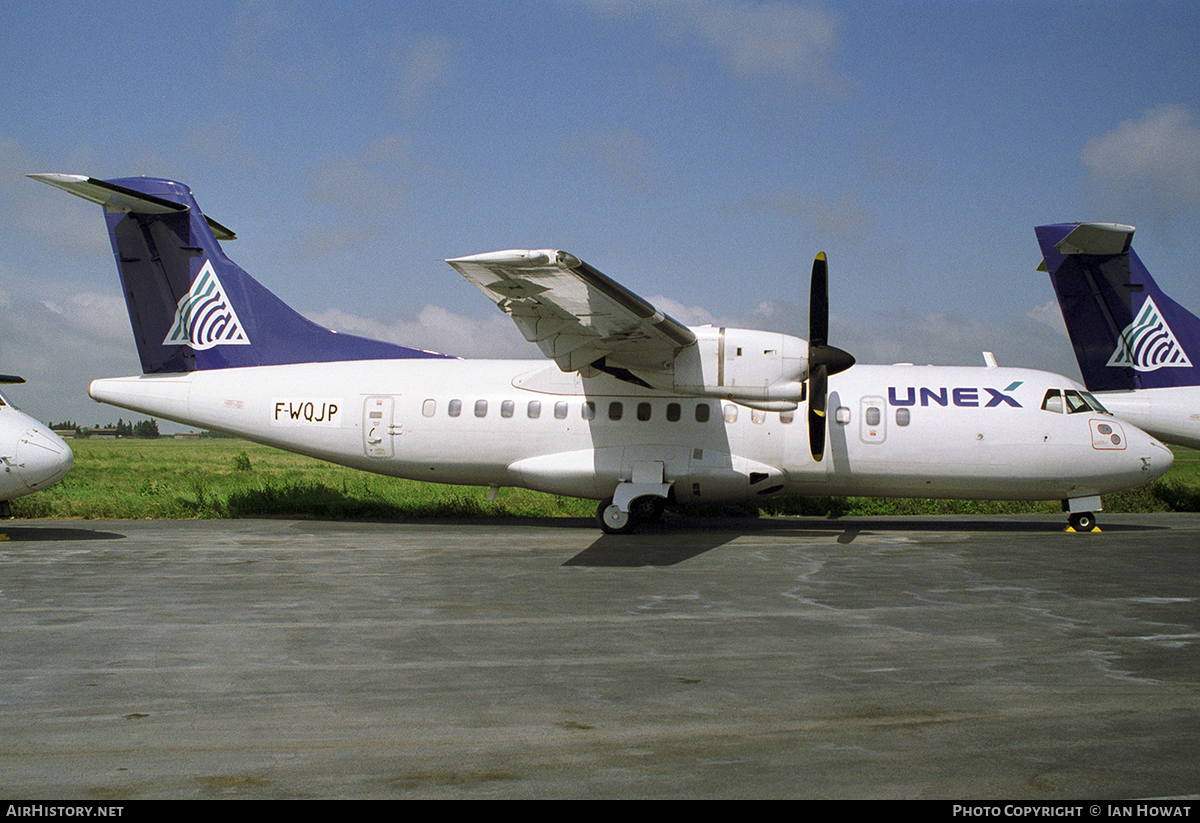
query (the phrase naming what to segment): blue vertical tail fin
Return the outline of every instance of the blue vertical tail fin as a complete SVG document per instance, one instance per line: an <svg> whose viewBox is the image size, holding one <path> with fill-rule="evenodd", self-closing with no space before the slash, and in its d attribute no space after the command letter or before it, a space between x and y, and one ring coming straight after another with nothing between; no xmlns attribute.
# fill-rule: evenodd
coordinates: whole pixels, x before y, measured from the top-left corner
<svg viewBox="0 0 1200 823"><path fill-rule="evenodd" d="M1035 230L1044 259L1039 269L1049 272L1086 387L1093 392L1200 385L1200 320L1161 291L1132 248L1133 227L1116 224L1072 223L1038 226Z"/></svg>
<svg viewBox="0 0 1200 823"><path fill-rule="evenodd" d="M144 374L312 362L440 357L444 355L329 331L306 319L257 282L225 255L219 241L237 239L233 232L202 214L188 186L169 180L139 177L104 181L79 175L41 174L29 176L105 207L105 217Z"/></svg>

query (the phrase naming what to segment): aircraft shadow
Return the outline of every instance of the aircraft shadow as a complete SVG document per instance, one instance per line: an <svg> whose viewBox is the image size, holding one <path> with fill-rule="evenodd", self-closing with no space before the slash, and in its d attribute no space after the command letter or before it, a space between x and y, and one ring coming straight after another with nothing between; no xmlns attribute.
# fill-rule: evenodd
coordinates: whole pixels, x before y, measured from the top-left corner
<svg viewBox="0 0 1200 823"><path fill-rule="evenodd" d="M126 539L126 535L90 529L63 527L50 527L46 528L32 527L11 527L0 523L0 541L15 542L58 541L73 541Z"/></svg>
<svg viewBox="0 0 1200 823"><path fill-rule="evenodd" d="M819 518L815 517L777 518L668 518L640 533L620 536L602 535L586 549L565 562L564 566L609 567L656 567L677 565L728 543L741 536L777 534L797 538L836 538L837 544L848 545L861 535L884 532L1022 534L1062 534L1066 528L1065 518L1028 519L1022 516L985 518L966 515L950 515L942 518L899 517L861 518ZM1101 523L1102 532L1133 532L1162 530L1169 527L1143 523Z"/></svg>

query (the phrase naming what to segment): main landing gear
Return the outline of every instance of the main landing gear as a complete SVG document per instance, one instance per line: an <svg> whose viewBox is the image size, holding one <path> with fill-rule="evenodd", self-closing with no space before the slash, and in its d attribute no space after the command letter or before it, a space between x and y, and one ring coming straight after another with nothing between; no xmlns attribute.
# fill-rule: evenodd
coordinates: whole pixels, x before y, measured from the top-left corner
<svg viewBox="0 0 1200 823"><path fill-rule="evenodd" d="M665 505L665 499L652 495L646 495L630 501L629 511L623 513L610 497L599 503L596 514L597 523L605 534L629 534L641 526L657 521L662 515Z"/></svg>

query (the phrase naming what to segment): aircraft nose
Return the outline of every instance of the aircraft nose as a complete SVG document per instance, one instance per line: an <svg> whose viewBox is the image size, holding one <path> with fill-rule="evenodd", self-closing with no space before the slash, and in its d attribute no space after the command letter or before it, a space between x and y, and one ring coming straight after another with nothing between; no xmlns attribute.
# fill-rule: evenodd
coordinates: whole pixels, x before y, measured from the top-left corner
<svg viewBox="0 0 1200 823"><path fill-rule="evenodd" d="M1148 476L1147 481L1156 479L1166 473L1174 463L1174 455L1168 447L1153 437L1146 435L1148 442L1147 448L1141 450L1142 469Z"/></svg>
<svg viewBox="0 0 1200 823"><path fill-rule="evenodd" d="M16 450L17 470L24 483L31 489L41 489L53 484L62 478L73 465L74 456L67 443L53 433L32 427L22 435Z"/></svg>

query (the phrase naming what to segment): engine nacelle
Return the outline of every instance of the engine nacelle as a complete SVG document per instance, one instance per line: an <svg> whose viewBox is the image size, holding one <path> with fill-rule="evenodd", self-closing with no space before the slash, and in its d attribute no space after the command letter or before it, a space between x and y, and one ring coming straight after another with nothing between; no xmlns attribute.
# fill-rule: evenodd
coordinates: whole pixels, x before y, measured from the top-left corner
<svg viewBox="0 0 1200 823"><path fill-rule="evenodd" d="M765 331L704 326L691 328L697 340L679 352L670 371L655 373L636 372L654 388L680 394L728 399L755 408L771 411L791 411L805 399L805 381L808 375L807 341L793 336Z"/></svg>

